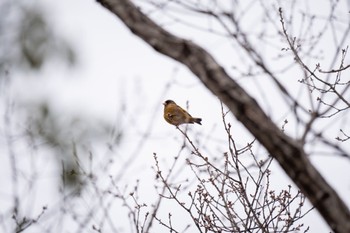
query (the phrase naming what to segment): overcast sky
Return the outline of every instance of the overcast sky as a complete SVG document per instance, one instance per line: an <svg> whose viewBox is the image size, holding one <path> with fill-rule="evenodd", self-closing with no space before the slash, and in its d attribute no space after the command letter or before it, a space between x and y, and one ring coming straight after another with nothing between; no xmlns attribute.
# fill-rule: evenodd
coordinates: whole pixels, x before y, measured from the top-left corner
<svg viewBox="0 0 350 233"><path fill-rule="evenodd" d="M116 175L124 168L124 173L119 185L135 183L139 179L147 200L153 200L155 193L153 188L155 174L151 168L154 164L153 153L157 153L162 165L167 169L179 149L183 138L176 129L162 120L163 109L162 102L167 99L172 99L184 107L189 100L189 111L194 116L203 118L203 126L195 125L191 126L190 133L193 137L217 138L223 141L211 143L212 148L222 148L225 137L221 120L220 103L200 82L194 75L181 65L164 56L157 53L141 40L135 36L120 22L118 18L94 1L74 0L50 1L38 0L32 2L43 9L44 15L52 26L53 31L66 39L77 52L78 62L74 68L69 68L57 61L49 62L41 72L14 73L11 94L17 96L21 103L46 100L56 114L63 117L78 116L88 119L96 119L111 125L120 120L126 131L121 146L115 154L109 152L108 158L113 158L117 162L105 177L99 177L100 182L108 182L108 175ZM311 159L350 207L350 178L349 160L324 156L312 157ZM233 50L231 44L222 39L212 36L205 32L194 32L191 28L179 25L172 27L173 31L186 36L209 49L224 66L229 67L234 63L239 67L239 60L227 63ZM291 182L277 164L273 165L272 182L275 187L286 188ZM253 139L233 117L230 117L237 143L243 145ZM306 217L305 224L311 226L311 232L326 232L323 221L315 211ZM277 125L282 125L284 120L283 107L276 113L272 110L269 114L273 115ZM263 107L270 109L283 103L273 95L266 98L271 101ZM41 198L36 205L40 206L54 202L50 197L40 193ZM123 164L131 156L137 156L132 166L123 168ZM249 82L241 84L246 87L251 86L250 92L255 93L255 86ZM127 106L122 119L117 119L123 105ZM285 77L294 85L300 85L295 78ZM105 149L95 148L95 152L105 153ZM51 174L50 168L46 168L46 174ZM118 213L125 218L127 212ZM327 7L320 4L320 11ZM50 184L49 178L42 183ZM42 158L41 165L48 161ZM145 143L145 133L149 134ZM9 182L0 179L1 183ZM187 156L184 155L182 165ZM254 21L246 23L252 25ZM294 129L287 129L294 133ZM350 148L349 141L346 148ZM100 154L99 159L104 159ZM10 171L4 170L5 174Z"/></svg>

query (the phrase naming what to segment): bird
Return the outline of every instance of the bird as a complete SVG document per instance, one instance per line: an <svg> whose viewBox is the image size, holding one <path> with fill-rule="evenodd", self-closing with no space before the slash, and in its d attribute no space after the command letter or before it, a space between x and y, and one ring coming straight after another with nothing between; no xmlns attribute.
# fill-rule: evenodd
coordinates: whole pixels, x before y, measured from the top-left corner
<svg viewBox="0 0 350 233"><path fill-rule="evenodd" d="M202 118L196 118L191 116L187 111L183 109L179 106L172 100L167 100L163 103L164 107L164 118L168 123L173 125L178 126L182 124L191 124L196 123L200 125L201 125Z"/></svg>

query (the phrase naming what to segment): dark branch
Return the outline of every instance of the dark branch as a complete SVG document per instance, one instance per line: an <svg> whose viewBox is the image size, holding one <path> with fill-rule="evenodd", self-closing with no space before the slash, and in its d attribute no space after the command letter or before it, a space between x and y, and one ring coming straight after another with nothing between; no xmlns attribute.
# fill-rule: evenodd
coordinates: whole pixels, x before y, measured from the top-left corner
<svg viewBox="0 0 350 233"><path fill-rule="evenodd" d="M168 32L159 26L147 16L129 0L96 0L113 13L118 16L133 33L140 37L157 51L178 61L186 66L201 80L203 84L225 104L232 112L236 117L256 138L279 163L292 180L294 181L311 202L315 206L332 229L336 232L350 232L350 214L348 209L344 203L311 163L307 157L301 145L296 141L284 134L270 119L251 96L234 81L207 51L202 48L191 41L180 38Z"/></svg>

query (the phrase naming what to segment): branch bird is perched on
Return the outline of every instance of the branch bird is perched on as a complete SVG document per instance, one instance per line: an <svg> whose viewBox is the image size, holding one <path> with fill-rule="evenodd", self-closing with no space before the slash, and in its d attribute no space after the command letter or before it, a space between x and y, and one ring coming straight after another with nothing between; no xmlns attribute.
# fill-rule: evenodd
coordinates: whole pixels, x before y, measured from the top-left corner
<svg viewBox="0 0 350 233"><path fill-rule="evenodd" d="M183 109L174 102L175 101L169 100L167 100L163 103L164 107L164 119L170 124L177 126L181 124L191 124L196 123L201 125L202 118L195 118L190 115L187 111Z"/></svg>

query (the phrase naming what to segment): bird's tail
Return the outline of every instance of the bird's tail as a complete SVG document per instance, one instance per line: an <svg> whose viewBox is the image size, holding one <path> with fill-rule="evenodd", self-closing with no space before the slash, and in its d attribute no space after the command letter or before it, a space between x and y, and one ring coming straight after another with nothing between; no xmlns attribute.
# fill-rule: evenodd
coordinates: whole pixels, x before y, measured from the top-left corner
<svg viewBox="0 0 350 233"><path fill-rule="evenodd" d="M201 123L202 119L200 118L192 118L191 121L191 123L196 123L200 125L201 125Z"/></svg>

